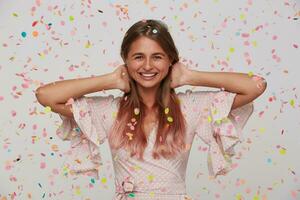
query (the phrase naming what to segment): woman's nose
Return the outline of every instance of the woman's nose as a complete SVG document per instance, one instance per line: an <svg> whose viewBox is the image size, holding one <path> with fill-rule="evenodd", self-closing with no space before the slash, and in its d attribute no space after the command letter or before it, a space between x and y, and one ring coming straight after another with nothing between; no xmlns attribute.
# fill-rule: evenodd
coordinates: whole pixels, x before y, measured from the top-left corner
<svg viewBox="0 0 300 200"><path fill-rule="evenodd" d="M145 70L149 70L153 68L152 65L151 61L150 60L146 60L143 67Z"/></svg>

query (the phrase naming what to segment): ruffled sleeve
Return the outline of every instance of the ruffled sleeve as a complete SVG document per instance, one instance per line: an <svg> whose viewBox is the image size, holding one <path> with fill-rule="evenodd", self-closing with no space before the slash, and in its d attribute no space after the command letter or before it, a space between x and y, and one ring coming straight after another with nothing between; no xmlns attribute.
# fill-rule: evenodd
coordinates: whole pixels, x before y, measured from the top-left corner
<svg viewBox="0 0 300 200"><path fill-rule="evenodd" d="M216 177L218 175L225 174L231 170L231 157L235 155L234 146L238 143L242 141L242 130L253 111L253 101L247 104L232 110L231 109L236 93L233 93L225 91L202 91L192 94L200 106L201 107L197 123L195 126L195 133L209 146L208 157L208 168L210 176Z"/></svg>
<svg viewBox="0 0 300 200"><path fill-rule="evenodd" d="M62 120L62 123L57 130L56 133L61 139L70 141L70 148L64 164L66 168L70 170L71 173L89 175L99 180L99 168L102 164L99 145L103 143L107 137L107 133L110 124L106 124L111 122L109 115L114 107L112 104L115 103L113 95L105 96L82 97L75 100L72 104L72 108L74 119L66 117L60 114L59 115Z"/></svg>

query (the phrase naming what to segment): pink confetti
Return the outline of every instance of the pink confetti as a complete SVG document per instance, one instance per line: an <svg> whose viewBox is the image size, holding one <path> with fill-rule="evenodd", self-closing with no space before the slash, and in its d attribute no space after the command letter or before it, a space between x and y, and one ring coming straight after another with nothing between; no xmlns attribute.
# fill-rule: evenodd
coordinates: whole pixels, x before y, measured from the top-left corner
<svg viewBox="0 0 300 200"><path fill-rule="evenodd" d="M46 163L45 162L41 162L40 164L40 168L43 169L46 167Z"/></svg>
<svg viewBox="0 0 300 200"><path fill-rule="evenodd" d="M11 113L12 117L15 117L17 113L15 110L12 110Z"/></svg>
<svg viewBox="0 0 300 200"><path fill-rule="evenodd" d="M244 38L248 38L249 36L249 34L247 33L242 33L241 37L242 36Z"/></svg>
<svg viewBox="0 0 300 200"><path fill-rule="evenodd" d="M36 5L39 6L41 5L41 1L40 0L36 0Z"/></svg>
<svg viewBox="0 0 300 200"><path fill-rule="evenodd" d="M27 83L23 83L22 86L24 88L28 88L29 86L29 84Z"/></svg>

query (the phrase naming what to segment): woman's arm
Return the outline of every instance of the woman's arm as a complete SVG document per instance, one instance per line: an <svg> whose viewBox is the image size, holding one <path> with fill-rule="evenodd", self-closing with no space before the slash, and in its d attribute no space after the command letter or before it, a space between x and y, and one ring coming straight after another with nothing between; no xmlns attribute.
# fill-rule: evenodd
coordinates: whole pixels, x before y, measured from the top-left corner
<svg viewBox="0 0 300 200"><path fill-rule="evenodd" d="M266 90L267 84L264 78L254 75L250 76L250 75L244 73L224 72L207 72L191 70L188 70L186 75L187 79L186 80L186 84L195 86L199 86L212 87L221 88L228 92L237 93L234 101L232 107L232 109L239 107L251 102L259 96Z"/></svg>
<svg viewBox="0 0 300 200"><path fill-rule="evenodd" d="M173 65L172 68L171 83L170 87L174 88L185 85L200 86L221 88L229 92L235 93L237 94L232 105L232 109L239 107L251 102L259 96L265 91L267 84L264 78L254 75L249 75L244 73L222 72L209 72L199 71L188 69L183 63L179 62Z"/></svg>
<svg viewBox="0 0 300 200"><path fill-rule="evenodd" d="M44 106L49 106L53 112L59 113L65 116L69 117L73 117L73 114L71 110L71 105L64 105L71 98L75 99L85 95L91 93L103 90L116 89L115 84L116 80L113 73L93 77L67 80L50 83L40 87L36 91L36 96L39 103Z"/></svg>

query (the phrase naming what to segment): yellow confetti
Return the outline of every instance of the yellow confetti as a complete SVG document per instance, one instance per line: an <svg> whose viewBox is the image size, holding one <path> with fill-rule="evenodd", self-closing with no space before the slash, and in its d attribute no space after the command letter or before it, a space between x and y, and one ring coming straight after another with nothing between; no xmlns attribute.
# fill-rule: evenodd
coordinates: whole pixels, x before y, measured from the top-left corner
<svg viewBox="0 0 300 200"><path fill-rule="evenodd" d="M107 179L105 177L101 179L101 183L106 184L107 183Z"/></svg>
<svg viewBox="0 0 300 200"><path fill-rule="evenodd" d="M150 198L151 197L154 197L155 195L155 193L153 191L149 193Z"/></svg>
<svg viewBox="0 0 300 200"><path fill-rule="evenodd" d="M46 58L45 57L44 53L38 53L39 57L40 55L40 58L44 59L42 58Z"/></svg>
<svg viewBox="0 0 300 200"><path fill-rule="evenodd" d="M262 133L264 133L265 132L265 128L259 128L259 132Z"/></svg>
<svg viewBox="0 0 300 200"><path fill-rule="evenodd" d="M44 113L48 113L51 112L51 107L50 106L46 106L44 111L46 112Z"/></svg>
<svg viewBox="0 0 300 200"><path fill-rule="evenodd" d="M282 148L279 150L279 152L281 155L285 155L286 154L286 150Z"/></svg>
<svg viewBox="0 0 300 200"><path fill-rule="evenodd" d="M76 187L75 192L76 195L80 195L81 194L81 190L80 187Z"/></svg>
<svg viewBox="0 0 300 200"><path fill-rule="evenodd" d="M11 14L15 17L18 17L18 14L16 13Z"/></svg>
<svg viewBox="0 0 300 200"><path fill-rule="evenodd" d="M221 119L219 119L217 120L216 121L217 124L221 124Z"/></svg>
<svg viewBox="0 0 300 200"><path fill-rule="evenodd" d="M208 116L208 120L207 118L208 122L209 122L213 121L212 120L211 116Z"/></svg>
<svg viewBox="0 0 300 200"><path fill-rule="evenodd" d="M112 114L113 118L116 118L117 114L117 112L113 112Z"/></svg>
<svg viewBox="0 0 300 200"><path fill-rule="evenodd" d="M235 50L232 46L229 50L230 53L233 53Z"/></svg>
<svg viewBox="0 0 300 200"><path fill-rule="evenodd" d="M251 72L248 72L248 76L251 77L253 76L253 72L249 71Z"/></svg>
<svg viewBox="0 0 300 200"><path fill-rule="evenodd" d="M253 198L253 200L260 200L259 196L255 195Z"/></svg>
<svg viewBox="0 0 300 200"><path fill-rule="evenodd" d="M134 170L135 170L138 171L136 170L141 170L141 167L139 166L134 166Z"/></svg>
<svg viewBox="0 0 300 200"><path fill-rule="evenodd" d="M252 44L254 47L257 47L257 41L253 41Z"/></svg>
<svg viewBox="0 0 300 200"><path fill-rule="evenodd" d="M243 198L241 194L236 194L235 200L243 200Z"/></svg>
<svg viewBox="0 0 300 200"><path fill-rule="evenodd" d="M152 182L154 180L154 176L152 175L148 175L147 178L149 182Z"/></svg>
<svg viewBox="0 0 300 200"><path fill-rule="evenodd" d="M169 108L168 107L164 109L166 110L164 110L165 114L168 114L169 112Z"/></svg>
<svg viewBox="0 0 300 200"><path fill-rule="evenodd" d="M168 118L167 116L167 121L169 122L173 122L173 118L169 116Z"/></svg>
<svg viewBox="0 0 300 200"><path fill-rule="evenodd" d="M245 14L242 13L240 16L241 21L242 20L245 20L246 17Z"/></svg>
<svg viewBox="0 0 300 200"><path fill-rule="evenodd" d="M291 101L290 99L290 104L293 108L294 107L294 103L295 103L293 99Z"/></svg>
<svg viewBox="0 0 300 200"><path fill-rule="evenodd" d="M91 46L90 41L88 41L85 46L85 48L90 48Z"/></svg>

